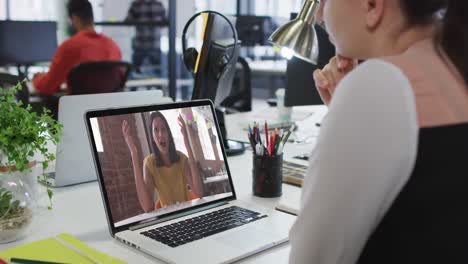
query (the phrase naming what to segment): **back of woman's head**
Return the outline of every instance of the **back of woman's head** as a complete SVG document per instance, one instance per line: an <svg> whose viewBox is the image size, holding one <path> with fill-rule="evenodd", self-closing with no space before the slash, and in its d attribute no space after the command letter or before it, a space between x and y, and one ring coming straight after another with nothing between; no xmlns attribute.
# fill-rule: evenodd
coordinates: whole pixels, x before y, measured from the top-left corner
<svg viewBox="0 0 468 264"><path fill-rule="evenodd" d="M163 124L166 128L168 134L169 142L169 158L171 163L177 162L179 159L176 149L173 137L172 132L166 119L162 113L158 111L157 111L150 113L149 124L149 131L151 131L151 134L150 138L152 151L155 156L157 166L162 166L163 162L161 157L161 153L153 139L153 123L154 123L156 119L160 119L163 123Z"/></svg>
<svg viewBox="0 0 468 264"><path fill-rule="evenodd" d="M442 25L437 40L438 44L448 56L453 64L454 64L462 75L467 85L468 83L468 52L465 52L466 47L468 47L468 0L400 0L402 8L411 24L415 25L423 25L427 23L431 23L438 14L443 15Z"/></svg>

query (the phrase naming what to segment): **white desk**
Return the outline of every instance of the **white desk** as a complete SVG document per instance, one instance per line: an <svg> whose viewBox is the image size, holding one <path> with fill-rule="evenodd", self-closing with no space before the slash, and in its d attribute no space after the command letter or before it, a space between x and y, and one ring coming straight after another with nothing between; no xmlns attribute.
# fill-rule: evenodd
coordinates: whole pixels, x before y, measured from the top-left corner
<svg viewBox="0 0 468 264"><path fill-rule="evenodd" d="M55 189L54 209L41 214L36 220L35 227L27 237L14 243L0 245L0 250L56 235L65 232L69 233L91 246L101 251L131 263L160 263L158 260L144 254L126 246L112 239L108 229L107 222L99 188L97 182L94 182L75 186ZM228 158L229 166L231 171L236 192L241 200L271 208L277 204L280 198L262 198L254 197L251 192L252 184L252 159L250 151L242 155ZM290 247L288 243L286 243L243 260L242 263L287 263ZM285 154L292 155L302 153L304 148L313 148L312 143L297 149L294 144L285 149ZM302 189L288 185L283 185L283 195L290 193L298 193ZM235 120L237 115L231 115L228 120ZM238 120L243 118L245 114L237 114Z"/></svg>
<svg viewBox="0 0 468 264"><path fill-rule="evenodd" d="M226 115L226 122L228 138L231 139L243 142L248 142L246 131L249 124L252 125L254 121L259 123L263 126L265 120L269 123L281 122L277 119L279 115L276 107L270 107L265 105L263 108L255 111L240 113L232 115ZM298 125L297 129L294 133L293 138L297 136L295 139L308 141L308 143L314 143L314 139L317 135L320 128L316 126L316 123L320 123L327 111L327 107L323 105L316 105L314 106L297 106L293 107L291 120L296 122ZM296 144L295 147L301 147L305 144ZM308 144L306 147L309 148Z"/></svg>
<svg viewBox="0 0 468 264"><path fill-rule="evenodd" d="M169 84L169 80L164 78L146 78L148 79L143 79L127 80L125 87L128 88L146 86L160 86L167 87ZM192 80L194 79L180 79L176 80L176 85L179 86L193 86L194 81Z"/></svg>

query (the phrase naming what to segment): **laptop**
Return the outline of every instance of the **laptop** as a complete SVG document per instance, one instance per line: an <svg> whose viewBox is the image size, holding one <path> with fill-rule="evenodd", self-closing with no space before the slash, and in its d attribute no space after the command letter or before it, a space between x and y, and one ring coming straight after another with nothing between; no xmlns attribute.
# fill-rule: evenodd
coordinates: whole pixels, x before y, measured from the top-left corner
<svg viewBox="0 0 468 264"><path fill-rule="evenodd" d="M86 112L92 109L96 109L148 104L153 104L161 102L170 103L171 99L164 97L162 91L155 90L150 91L128 92L108 93L81 95L61 96L59 103L59 108L58 119L59 123L63 124L62 136L60 141L57 145L56 154L55 173L49 173L48 176L47 184L54 187L58 187L88 182L97 180L97 178L87 137L83 117Z"/></svg>
<svg viewBox="0 0 468 264"><path fill-rule="evenodd" d="M250 204L238 200L226 156L213 105L209 99L187 102L94 111L88 112L85 117L89 137L108 222L110 233L116 240L167 263L230 263L288 241L288 233L295 219L292 215ZM188 174L176 169L178 163L174 162L169 165L159 153L170 153L171 136L180 161L191 168ZM187 126L180 126L178 119L179 115ZM194 158L190 163L189 147ZM181 178L185 179L182 185L176 184ZM183 130L188 136L184 142ZM159 156L162 165L156 165ZM240 175L237 177L250 177L250 175ZM163 120L162 115L167 122L168 129ZM155 150L159 145L163 151ZM125 140L123 131L127 131ZM196 165L194 171L190 165ZM190 193L199 193L190 197ZM196 182L201 183L197 188Z"/></svg>

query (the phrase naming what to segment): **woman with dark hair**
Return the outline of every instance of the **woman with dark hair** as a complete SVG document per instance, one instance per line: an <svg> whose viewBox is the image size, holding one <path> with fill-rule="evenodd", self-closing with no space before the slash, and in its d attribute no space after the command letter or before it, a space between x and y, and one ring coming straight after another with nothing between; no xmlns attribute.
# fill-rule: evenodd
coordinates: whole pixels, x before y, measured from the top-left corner
<svg viewBox="0 0 468 264"><path fill-rule="evenodd" d="M322 0L319 16L323 21L339 55L324 68L315 72L314 77L319 91L329 110L310 160L310 164L303 188L301 210L290 234L291 248L290 263L334 264L339 263L390 263L468 263L468 203L468 51L468 0ZM358 66L357 60L366 60Z"/></svg>
<svg viewBox="0 0 468 264"><path fill-rule="evenodd" d="M164 207L193 199L199 197L203 197L203 189L199 171L190 145L186 128L186 124L183 118L179 115L178 120L184 140L185 145L188 153L188 157L181 152L177 151L175 145L171 130L165 117L159 112L152 112L149 119L150 123L152 153L144 159L142 169L139 153L130 132L130 128L128 123L125 119L122 124L122 130L127 144L131 154L137 192L141 206L145 212L149 212L161 207ZM154 199L156 193L159 199Z"/></svg>

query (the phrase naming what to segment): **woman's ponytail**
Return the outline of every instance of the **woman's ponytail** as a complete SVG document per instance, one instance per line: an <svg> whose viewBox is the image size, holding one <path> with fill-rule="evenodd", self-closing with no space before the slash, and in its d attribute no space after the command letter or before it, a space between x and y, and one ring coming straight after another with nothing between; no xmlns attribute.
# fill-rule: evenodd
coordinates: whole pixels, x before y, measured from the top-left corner
<svg viewBox="0 0 468 264"><path fill-rule="evenodd" d="M452 62L462 75L467 85L468 85L468 0L447 0L447 8L444 15L441 36L441 46Z"/></svg>

